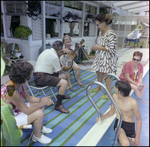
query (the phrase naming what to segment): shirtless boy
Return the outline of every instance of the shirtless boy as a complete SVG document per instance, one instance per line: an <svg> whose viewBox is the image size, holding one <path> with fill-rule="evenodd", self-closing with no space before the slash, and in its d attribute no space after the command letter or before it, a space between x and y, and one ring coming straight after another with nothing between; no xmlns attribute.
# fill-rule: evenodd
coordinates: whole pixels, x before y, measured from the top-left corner
<svg viewBox="0 0 150 147"><path fill-rule="evenodd" d="M113 99L114 99L122 114L123 118L121 127L118 133L118 137L119 143L123 146L129 146L130 144L131 138L134 138L132 143L137 146L140 146L141 144L140 139L140 135L141 131L142 123L141 117L138 104L136 100L130 96L129 96L131 89L131 87L129 83L125 81L117 81L114 88L115 92L113 95ZM115 108L112 104L111 107L111 109L106 114L101 117L101 121L111 116L115 113ZM116 119L114 127L115 132L116 131L119 117L119 115L120 114L116 113ZM137 120L136 129L136 135L135 133L135 129L134 114ZM96 119L96 123L98 120L98 116Z"/></svg>

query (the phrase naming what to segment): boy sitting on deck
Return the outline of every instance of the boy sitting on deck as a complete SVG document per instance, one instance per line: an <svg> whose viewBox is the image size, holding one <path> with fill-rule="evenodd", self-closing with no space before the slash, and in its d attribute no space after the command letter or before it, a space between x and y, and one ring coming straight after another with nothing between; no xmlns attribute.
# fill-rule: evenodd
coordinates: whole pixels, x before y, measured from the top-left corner
<svg viewBox="0 0 150 147"><path fill-rule="evenodd" d="M115 92L113 95L113 99L114 99L122 114L123 119L122 120L121 128L119 129L118 136L119 144L120 142L121 146L129 146L130 144L136 146L141 146L140 137L142 122L138 104L136 100L130 96L129 96L131 89L131 87L129 83L125 81L117 81L114 88ZM111 109L105 114L101 117L101 121L111 116L115 113L115 108L112 103L111 105ZM114 127L115 132L116 131L119 117L119 115L120 114L116 113L116 119ZM134 114L137 120L136 129L136 135L135 132L135 127ZM98 116L96 119L96 122L98 122Z"/></svg>

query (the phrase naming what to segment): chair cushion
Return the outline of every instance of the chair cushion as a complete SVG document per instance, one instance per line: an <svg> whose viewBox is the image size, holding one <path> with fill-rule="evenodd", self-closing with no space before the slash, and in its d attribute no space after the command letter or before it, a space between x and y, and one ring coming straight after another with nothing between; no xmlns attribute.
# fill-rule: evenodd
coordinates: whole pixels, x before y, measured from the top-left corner
<svg viewBox="0 0 150 147"><path fill-rule="evenodd" d="M133 39L137 39L137 34L138 36L139 30L137 29L135 29L132 36Z"/></svg>

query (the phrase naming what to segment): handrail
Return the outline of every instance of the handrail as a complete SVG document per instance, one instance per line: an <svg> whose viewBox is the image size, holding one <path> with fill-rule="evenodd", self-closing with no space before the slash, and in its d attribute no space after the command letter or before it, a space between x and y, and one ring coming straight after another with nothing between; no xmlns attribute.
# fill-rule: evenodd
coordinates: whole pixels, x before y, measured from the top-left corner
<svg viewBox="0 0 150 147"><path fill-rule="evenodd" d="M120 80L120 78L118 78L115 74L109 73L105 75L102 77L101 83L104 83L104 79L108 76L113 76L118 80Z"/></svg>
<svg viewBox="0 0 150 147"><path fill-rule="evenodd" d="M112 97L110 93L106 87L103 83L99 82L95 81L96 82L92 82L87 86L86 91L86 93L88 97L97 111L99 120L100 120L100 118L102 115L98 107L92 98L90 94L90 89L93 84L96 84L102 86L106 92L107 95L116 109L119 115L118 127L117 128L115 135L113 146L115 146L117 143L117 138L119 130L121 126L122 120L122 114L116 103ZM116 75L112 74L107 74L102 78L102 82L104 81L104 79L108 76L112 76L116 77L117 80L120 80Z"/></svg>

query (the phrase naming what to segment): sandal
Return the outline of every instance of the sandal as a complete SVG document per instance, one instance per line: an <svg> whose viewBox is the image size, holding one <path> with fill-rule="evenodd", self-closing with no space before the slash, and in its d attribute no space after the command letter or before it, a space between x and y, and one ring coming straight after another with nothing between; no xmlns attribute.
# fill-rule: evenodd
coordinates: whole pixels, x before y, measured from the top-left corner
<svg viewBox="0 0 150 147"><path fill-rule="evenodd" d="M101 99L109 99L107 95L105 94L101 96Z"/></svg>
<svg viewBox="0 0 150 147"><path fill-rule="evenodd" d="M93 93L97 93L99 92L95 90L97 89L91 89L92 90L89 92Z"/></svg>
<svg viewBox="0 0 150 147"><path fill-rule="evenodd" d="M72 91L73 91L73 87L69 87L69 90Z"/></svg>

